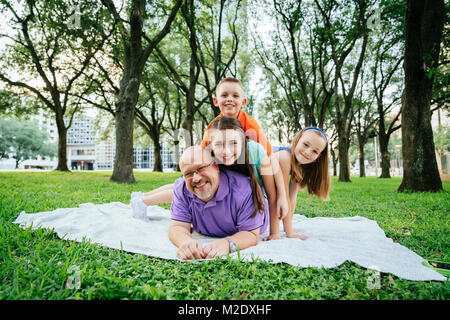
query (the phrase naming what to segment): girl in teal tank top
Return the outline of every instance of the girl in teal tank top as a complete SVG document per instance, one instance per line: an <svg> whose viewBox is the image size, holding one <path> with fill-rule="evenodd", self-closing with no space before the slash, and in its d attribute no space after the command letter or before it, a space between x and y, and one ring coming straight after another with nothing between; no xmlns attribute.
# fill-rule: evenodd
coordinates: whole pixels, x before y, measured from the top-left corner
<svg viewBox="0 0 450 320"><path fill-rule="evenodd" d="M262 190L261 194L265 193L268 199L270 215L272 223L278 223L287 216L289 208L286 194L281 193L285 190L283 186L283 179L280 171L274 173L270 159L262 145L246 137L240 123L237 119L230 117L224 116L214 120L211 124L209 134L209 143L208 147L212 150L215 158L228 169L235 170L250 176L252 185L257 185ZM260 198L259 194L253 195Z"/></svg>

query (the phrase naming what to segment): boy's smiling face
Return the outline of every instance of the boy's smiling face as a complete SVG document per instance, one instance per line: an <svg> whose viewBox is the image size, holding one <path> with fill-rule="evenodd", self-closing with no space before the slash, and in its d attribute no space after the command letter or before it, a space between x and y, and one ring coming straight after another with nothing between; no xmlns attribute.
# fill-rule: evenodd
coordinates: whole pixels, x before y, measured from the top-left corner
<svg viewBox="0 0 450 320"><path fill-rule="evenodd" d="M244 93L242 88L239 83L226 81L222 83L216 91L217 97L213 97L214 105L218 107L223 115L232 117L237 118L238 114L242 107L244 107L247 101L244 97Z"/></svg>

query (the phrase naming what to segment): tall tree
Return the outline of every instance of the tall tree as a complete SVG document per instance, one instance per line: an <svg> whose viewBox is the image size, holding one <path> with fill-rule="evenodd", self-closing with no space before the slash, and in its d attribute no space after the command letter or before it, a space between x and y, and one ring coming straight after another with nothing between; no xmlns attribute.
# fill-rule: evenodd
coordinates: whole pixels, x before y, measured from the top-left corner
<svg viewBox="0 0 450 320"><path fill-rule="evenodd" d="M296 122L299 118L299 113L292 108L294 104L291 98L279 84L280 78L278 78L268 71L266 71L264 79L262 81L264 86L265 94L259 106L260 113L265 114L265 117L261 119L262 123L260 124L270 129L266 133L269 140L275 139L282 145L290 145L290 140L301 128L300 121Z"/></svg>
<svg viewBox="0 0 450 320"><path fill-rule="evenodd" d="M304 126L316 126L323 127L325 120L325 115L333 94L333 82L329 81L332 61L328 48L326 44L327 40L321 27L321 16L313 4L300 1L283 1L273 0L270 7L262 5L255 8L255 18L261 13L261 7L266 9L267 14L274 17L276 30L270 33L272 44L267 46L266 35L262 36L256 27L253 33L257 60L264 70L267 81L276 80L286 101L292 124L296 126L296 132Z"/></svg>
<svg viewBox="0 0 450 320"><path fill-rule="evenodd" d="M161 28L161 17L157 17L154 25L148 29L159 29L153 36L146 34L144 27L144 22L149 20L150 15L147 10L149 5L146 0L132 0L128 13L127 19L124 19L117 10L114 1L110 0L102 0L102 2L109 10L119 31L123 48L123 71L120 82L120 86L117 98L115 103L116 137L116 148L113 173L109 180L120 183L135 183L135 179L133 173L133 134L135 113L135 109L138 99L139 93L139 89L145 64L149 56L164 37L169 33L171 25L183 1L184 0L176 0L171 9L170 9L162 15L169 15Z"/></svg>
<svg viewBox="0 0 450 320"><path fill-rule="evenodd" d="M89 65L98 49L109 35L110 32L104 32L102 26L103 14L95 1L84 1L81 5L76 1L62 1L28 0L22 8L8 0L2 0L3 11L10 13L10 26L14 29L6 34L0 34L0 37L10 41L2 55L2 65L0 73L0 80L6 83L10 88L18 93L34 97L42 101L42 107L51 112L54 116L58 132L58 162L56 170L69 171L67 164L66 137L74 115L80 108L79 99L70 99L74 91L79 92L78 84L82 79L83 72ZM75 23L71 23L72 16L76 16Z"/></svg>
<svg viewBox="0 0 450 320"><path fill-rule="evenodd" d="M359 91L359 96L354 98L353 104L354 104L356 111L354 112L353 123L352 127L357 139L359 150L359 157L360 177L365 177L365 147L373 130L374 125L378 119L375 111L373 105L373 96L364 97L366 83L364 80L364 74L362 71L361 78L361 83Z"/></svg>
<svg viewBox="0 0 450 320"><path fill-rule="evenodd" d="M241 5L241 0L235 2L223 0L216 2L197 0L186 0L181 9L183 19L177 26L180 30L179 34L174 35L174 40L187 42L186 53L189 57L184 59L184 53L173 52L173 46L170 42L155 51L161 62L171 73L171 78L185 98L185 117L182 123L183 129L190 133L191 143L194 143L193 126L196 115L205 103L209 103L215 115L219 109L213 106L212 99L217 83L227 74L232 74L236 77L236 72L233 74L231 66L235 60L238 51L239 39L237 31L239 12ZM223 35L224 25L228 27L229 38ZM184 43L177 46L185 46Z"/></svg>
<svg viewBox="0 0 450 320"><path fill-rule="evenodd" d="M372 80L372 90L374 94L378 113L378 122L376 127L381 156L381 173L380 178L390 178L390 162L389 141L392 134L401 127L399 120L401 113L399 106L403 84L403 74L400 67L403 60L404 42L404 14L406 7L406 2L402 1L383 1L380 6L380 19L375 28L370 45L370 49L371 53L369 59L372 64L371 68Z"/></svg>
<svg viewBox="0 0 450 320"><path fill-rule="evenodd" d="M334 75L333 79L334 83L333 105L336 113L335 122L338 135L339 163L339 181L350 182L350 177L348 152L350 145L350 141L351 121L353 114L352 104L362 65L366 52L368 40L367 22L369 18L368 11L368 7L371 2L363 0L355 0L351 2L351 9L346 8L349 4L341 2L322 2L314 0L324 20L324 31L329 41L331 49L331 55L334 62ZM355 48L359 48L359 52L353 58L357 63L354 65L348 62L347 59ZM358 46L356 45L357 41L362 38L362 43ZM336 10L341 13L336 15ZM339 87L341 90L341 96L339 93Z"/></svg>
<svg viewBox="0 0 450 320"><path fill-rule="evenodd" d="M228 0L212 1L207 0L202 3L206 10L200 14L196 25L199 42L199 62L202 69L204 83L204 87L209 94L209 104L215 116L219 114L221 110L214 106L213 98L216 85L224 78L226 74L230 74L240 80L245 85L249 76L249 70L252 64L240 63L238 65L238 60L244 60L249 58L248 47L241 47L248 45L248 39L247 32L243 32L248 20L246 14L247 0L232 1Z"/></svg>
<svg viewBox="0 0 450 320"><path fill-rule="evenodd" d="M143 88L139 101L136 107L136 121L151 139L153 143L154 164L153 171L163 172L161 153L162 148L161 141L161 136L165 117L171 103L169 95L168 79L165 79L160 75L164 72L159 68L152 72L153 71L148 70L144 73L142 82ZM157 63L153 65L157 67Z"/></svg>
<svg viewBox="0 0 450 320"><path fill-rule="evenodd" d="M439 60L440 46L445 17L444 0L408 0L406 14L405 49L404 69L405 73L405 87L402 102L402 142L403 164L404 173L402 182L398 189L400 192L405 190L420 191L438 191L443 189L437 166L431 121L431 114L430 105L435 75L435 70Z"/></svg>

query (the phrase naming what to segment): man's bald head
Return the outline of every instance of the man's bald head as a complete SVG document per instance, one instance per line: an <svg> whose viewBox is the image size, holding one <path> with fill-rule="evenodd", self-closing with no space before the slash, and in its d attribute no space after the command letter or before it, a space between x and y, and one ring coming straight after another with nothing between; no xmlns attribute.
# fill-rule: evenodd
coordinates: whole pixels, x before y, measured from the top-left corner
<svg viewBox="0 0 450 320"><path fill-rule="evenodd" d="M207 149L201 146L193 146L186 148L180 159L179 164L181 171L183 171L183 167L186 167L186 165L193 165L195 166L205 164L209 164L213 159L210 150Z"/></svg>

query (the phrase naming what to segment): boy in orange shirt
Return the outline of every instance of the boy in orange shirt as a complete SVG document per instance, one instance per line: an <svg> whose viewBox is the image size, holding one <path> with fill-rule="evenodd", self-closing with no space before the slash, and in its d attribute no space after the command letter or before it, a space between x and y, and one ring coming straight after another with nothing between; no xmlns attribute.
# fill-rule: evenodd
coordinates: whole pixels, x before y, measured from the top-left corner
<svg viewBox="0 0 450 320"><path fill-rule="evenodd" d="M213 98L214 105L220 109L221 114L214 119L214 120L225 115L236 118L239 120L247 137L261 144L266 151L268 156L270 156L272 152L272 147L264 133L255 119L241 110L246 105L247 100L244 96L244 89L242 84L239 80L232 77L227 77L220 81L216 88L216 97ZM205 148L209 137L208 133L211 123L210 123L206 129L201 145Z"/></svg>

